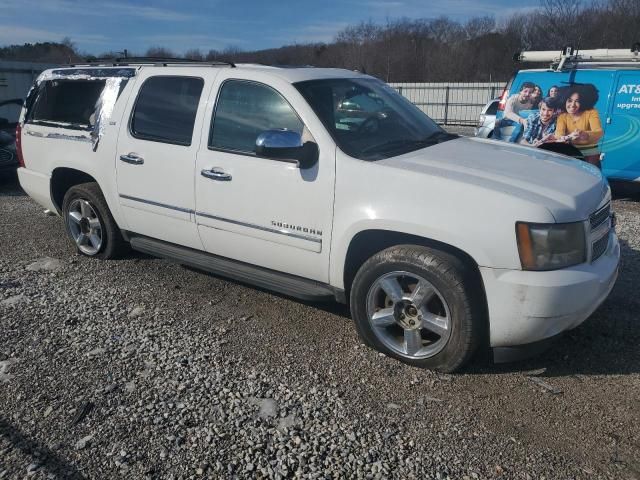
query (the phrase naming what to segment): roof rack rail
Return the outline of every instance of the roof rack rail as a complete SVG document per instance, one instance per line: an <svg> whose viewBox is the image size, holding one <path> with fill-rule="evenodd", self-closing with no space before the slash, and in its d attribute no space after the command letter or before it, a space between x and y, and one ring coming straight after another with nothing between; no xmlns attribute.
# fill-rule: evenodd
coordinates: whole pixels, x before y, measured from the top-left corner
<svg viewBox="0 0 640 480"><path fill-rule="evenodd" d="M583 64L599 64L603 65L612 64L635 64L640 61L640 42L636 42L630 49L601 49L579 50L569 46L564 47L560 52L556 51L524 51L518 52L513 56L515 62L539 62L550 63L550 68L558 71L570 67L574 68L578 65Z"/></svg>
<svg viewBox="0 0 640 480"><path fill-rule="evenodd" d="M142 65L160 65L165 66L178 64L183 65L220 66L228 66L235 69L236 65L232 62L222 61L204 61L184 58L164 57L122 57L120 58L102 58L94 61L82 62L75 62L65 65L70 67L83 66L119 66Z"/></svg>

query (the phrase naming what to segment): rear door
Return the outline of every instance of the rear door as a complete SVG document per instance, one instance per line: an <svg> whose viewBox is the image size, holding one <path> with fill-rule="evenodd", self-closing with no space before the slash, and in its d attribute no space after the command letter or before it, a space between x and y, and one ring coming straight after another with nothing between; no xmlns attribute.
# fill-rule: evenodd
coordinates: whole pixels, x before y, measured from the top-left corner
<svg viewBox="0 0 640 480"><path fill-rule="evenodd" d="M605 135L602 149L604 154L603 163L603 171L607 177L616 179L633 180L640 180L640 71L622 71L618 73L612 96L612 100L609 106L609 113L605 128Z"/></svg>
<svg viewBox="0 0 640 480"><path fill-rule="evenodd" d="M140 72L137 82L140 86L137 95L132 95L127 111L131 113L126 123L120 130L116 155L118 196L129 229L133 232L194 248L202 249L195 224L194 170L200 135L202 120L207 79L202 76L186 76L180 72L151 67Z"/></svg>

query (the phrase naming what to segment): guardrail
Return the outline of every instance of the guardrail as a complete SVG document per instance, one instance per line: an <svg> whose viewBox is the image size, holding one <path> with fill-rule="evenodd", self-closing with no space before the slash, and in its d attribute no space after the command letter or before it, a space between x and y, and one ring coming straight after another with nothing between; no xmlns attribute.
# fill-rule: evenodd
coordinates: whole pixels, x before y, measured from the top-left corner
<svg viewBox="0 0 640 480"><path fill-rule="evenodd" d="M438 123L447 125L476 126L482 109L488 101L499 96L504 88L506 82L444 83L390 83L391 86L417 106Z"/></svg>

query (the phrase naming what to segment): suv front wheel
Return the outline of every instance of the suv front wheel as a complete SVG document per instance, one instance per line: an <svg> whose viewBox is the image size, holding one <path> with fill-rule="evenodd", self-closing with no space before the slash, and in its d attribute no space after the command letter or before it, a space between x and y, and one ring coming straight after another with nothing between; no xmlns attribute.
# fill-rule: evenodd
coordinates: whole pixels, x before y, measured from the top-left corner
<svg viewBox="0 0 640 480"><path fill-rule="evenodd" d="M94 182L76 185L70 188L65 195L62 208L66 231L76 246L79 252L84 255L104 259L119 258L126 250L126 244L116 223L112 216L99 186Z"/></svg>
<svg viewBox="0 0 640 480"><path fill-rule="evenodd" d="M449 372L459 369L471 358L480 343L482 333L483 315L471 269L456 257L444 252L420 246L404 245L391 247L376 254L364 263L355 277L350 294L351 309L359 335L370 346L404 362L415 366Z"/></svg>

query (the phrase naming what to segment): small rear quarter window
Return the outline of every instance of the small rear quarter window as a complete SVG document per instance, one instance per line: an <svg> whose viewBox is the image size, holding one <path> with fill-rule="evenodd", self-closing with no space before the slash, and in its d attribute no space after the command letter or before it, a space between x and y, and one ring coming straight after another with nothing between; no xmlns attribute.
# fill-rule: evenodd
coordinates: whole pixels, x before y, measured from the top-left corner
<svg viewBox="0 0 640 480"><path fill-rule="evenodd" d="M491 102L487 108L485 114L488 115L495 115L497 111L499 102L498 100L495 100Z"/></svg>

